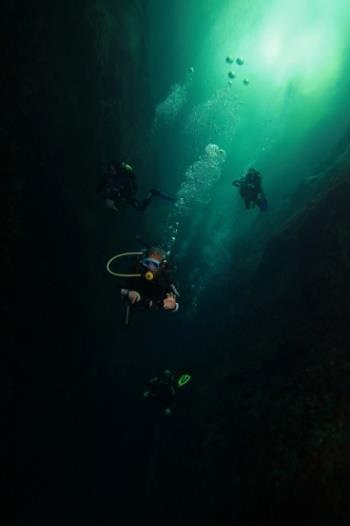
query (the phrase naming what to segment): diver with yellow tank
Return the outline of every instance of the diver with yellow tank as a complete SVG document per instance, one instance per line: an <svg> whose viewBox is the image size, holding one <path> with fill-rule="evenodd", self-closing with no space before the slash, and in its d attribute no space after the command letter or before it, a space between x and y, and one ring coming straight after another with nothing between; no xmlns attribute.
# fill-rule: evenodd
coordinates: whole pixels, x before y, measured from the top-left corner
<svg viewBox="0 0 350 526"><path fill-rule="evenodd" d="M129 325L131 308L162 310L170 312L177 312L179 308L178 298L179 294L173 280L169 265L166 259L166 252L161 248L156 246L152 246L143 251L122 253L115 256L110 259L107 264L107 269L110 274L123 280L123 286L120 293L126 302L126 312L125 325ZM130 256L137 258L128 273L123 273L112 270L111 265L117 260Z"/></svg>

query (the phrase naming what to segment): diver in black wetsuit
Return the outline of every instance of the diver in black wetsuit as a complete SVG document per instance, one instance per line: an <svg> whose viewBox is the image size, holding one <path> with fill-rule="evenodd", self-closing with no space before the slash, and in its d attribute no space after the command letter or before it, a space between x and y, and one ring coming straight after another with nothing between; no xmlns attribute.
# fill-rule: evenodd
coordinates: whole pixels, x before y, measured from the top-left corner
<svg viewBox="0 0 350 526"><path fill-rule="evenodd" d="M175 404L176 388L176 382L174 374L169 370L165 370L149 380L146 385L143 393L143 397L151 399L155 401L161 405L164 409L164 414L170 415Z"/></svg>
<svg viewBox="0 0 350 526"><path fill-rule="evenodd" d="M97 193L101 195L104 199L107 207L117 211L121 203L126 203L139 211L144 211L151 201L154 196L158 196L169 201L174 201L175 199L155 189L151 189L147 196L142 200L137 199L136 194L138 189L135 174L133 169L128 163L116 161L110 161L108 172L105 174L97 188Z"/></svg>
<svg viewBox="0 0 350 526"><path fill-rule="evenodd" d="M189 383L191 379L191 375L187 373L176 376L169 370L165 369L147 382L143 394L143 398L153 400L158 404L162 406L165 414L170 415L175 405L175 400L177 392Z"/></svg>
<svg viewBox="0 0 350 526"><path fill-rule="evenodd" d="M244 201L246 209L257 206L264 212L267 208L267 201L264 193L262 187L262 177L260 173L256 170L254 168L250 168L245 176L238 180L233 181L232 185L238 187L240 194Z"/></svg>
<svg viewBox="0 0 350 526"><path fill-rule="evenodd" d="M125 282L125 287L121 289L121 293L126 299L129 305L136 307L140 307L145 310L152 309L175 312L179 309L179 305L176 300L179 295L173 281L167 261L165 251L158 247L150 247L144 255L136 263L130 271L131 274L137 274L141 276L137 277L128 277Z"/></svg>

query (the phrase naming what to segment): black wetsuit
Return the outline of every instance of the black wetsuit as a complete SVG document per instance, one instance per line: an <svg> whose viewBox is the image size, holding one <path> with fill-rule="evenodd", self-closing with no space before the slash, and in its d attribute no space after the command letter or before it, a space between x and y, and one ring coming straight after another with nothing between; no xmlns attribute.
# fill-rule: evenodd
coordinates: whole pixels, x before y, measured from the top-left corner
<svg viewBox="0 0 350 526"><path fill-rule="evenodd" d="M162 263L159 271L154 276L153 280L148 280L143 276L147 270L142 264L140 260L136 266L129 271L136 274L141 273L143 277L135 278L128 278L125 284L127 289L137 291L141 296L141 301L133 306L139 306L147 309L151 308L161 310L163 309L163 301L167 296L168 293L174 293L174 283L167 263ZM179 307L177 303L175 310L169 312L177 311Z"/></svg>
<svg viewBox="0 0 350 526"><path fill-rule="evenodd" d="M246 209L250 209L252 204L258 206L260 206L263 199L264 195L261 184L262 178L258 171L253 173L248 173L245 177L235 181L231 184L239 188L240 194L244 201Z"/></svg>
<svg viewBox="0 0 350 526"><path fill-rule="evenodd" d="M176 391L176 382L175 377L172 373L170 374L165 374L164 375L164 371L148 381L145 388L149 398L154 400L160 404L166 410L170 410L174 407L175 403Z"/></svg>
<svg viewBox="0 0 350 526"><path fill-rule="evenodd" d="M105 199L111 199L117 208L120 203L124 202L130 205L139 211L143 211L149 204L153 196L153 195L150 191L149 195L141 201L136 198L136 194L138 189L135 174L132 172L124 170L121 167L116 174L109 173L104 175L100 183L97 188L97 193L101 195Z"/></svg>

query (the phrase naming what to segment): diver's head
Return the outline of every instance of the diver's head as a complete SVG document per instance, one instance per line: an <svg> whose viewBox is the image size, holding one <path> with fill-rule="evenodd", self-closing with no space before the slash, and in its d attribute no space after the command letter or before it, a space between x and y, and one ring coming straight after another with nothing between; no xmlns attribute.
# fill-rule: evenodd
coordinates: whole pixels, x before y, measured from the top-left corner
<svg viewBox="0 0 350 526"><path fill-rule="evenodd" d="M150 247L147 252L147 257L152 258L158 260L161 264L166 258L166 253L163 249L159 247L153 246L154 247Z"/></svg>
<svg viewBox="0 0 350 526"><path fill-rule="evenodd" d="M251 182L254 180L255 176L255 172L254 168L249 168L246 174L245 179L246 181Z"/></svg>
<svg viewBox="0 0 350 526"><path fill-rule="evenodd" d="M110 163L110 170L113 175L122 172L122 173L131 174L133 173L133 169L132 166L124 162L118 161L113 159Z"/></svg>
<svg viewBox="0 0 350 526"><path fill-rule="evenodd" d="M152 274L152 278L145 278L148 279L153 279L153 275L157 274L163 264L165 263L166 253L164 250L158 247L151 247L147 252L146 256L141 260L142 265L148 269Z"/></svg>
<svg viewBox="0 0 350 526"><path fill-rule="evenodd" d="M255 168L251 167L250 167L247 172L247 176L250 177L254 177L259 173Z"/></svg>
<svg viewBox="0 0 350 526"><path fill-rule="evenodd" d="M122 162L121 165L123 172L130 175L133 174L133 167L129 164L125 162Z"/></svg>

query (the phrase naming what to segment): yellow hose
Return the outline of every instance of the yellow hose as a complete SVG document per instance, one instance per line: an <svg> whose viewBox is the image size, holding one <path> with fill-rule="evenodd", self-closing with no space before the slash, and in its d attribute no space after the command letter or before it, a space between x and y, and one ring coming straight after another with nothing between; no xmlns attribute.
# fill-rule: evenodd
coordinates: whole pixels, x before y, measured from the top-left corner
<svg viewBox="0 0 350 526"><path fill-rule="evenodd" d="M132 277L140 277L143 275L141 274L129 274L119 273L113 272L110 268L110 264L115 260L119 258L130 256L138 256L143 254L143 252L128 252L124 253L118 254L112 257L107 263L106 268L109 273L114 276L117 277L127 278Z"/></svg>

